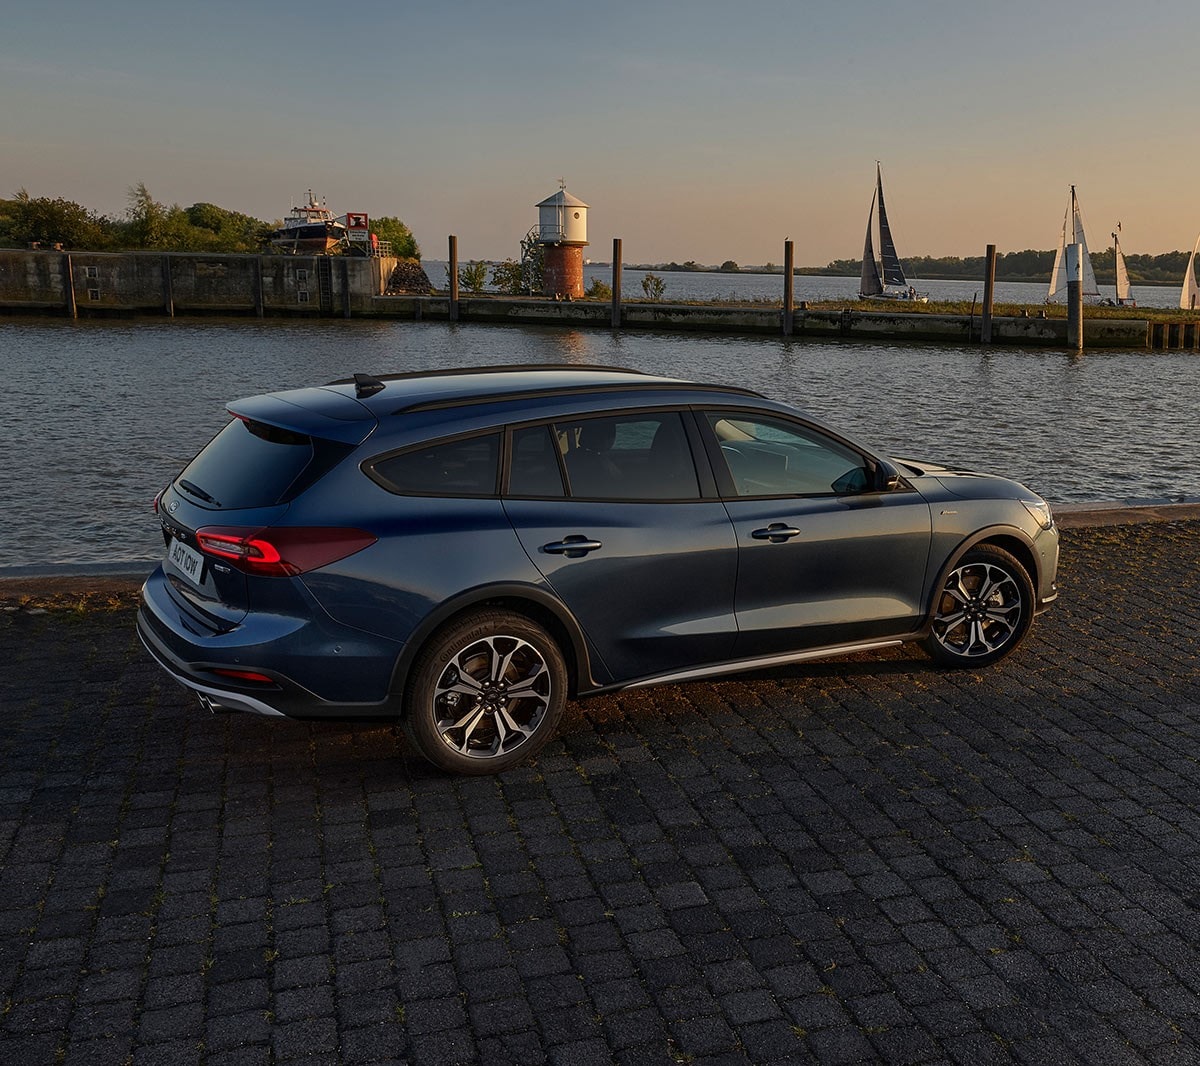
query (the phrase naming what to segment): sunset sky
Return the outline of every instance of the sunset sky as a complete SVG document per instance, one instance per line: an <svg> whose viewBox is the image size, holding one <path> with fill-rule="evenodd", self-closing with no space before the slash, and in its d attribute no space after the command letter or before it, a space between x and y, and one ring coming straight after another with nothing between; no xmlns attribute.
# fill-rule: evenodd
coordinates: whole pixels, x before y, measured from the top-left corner
<svg viewBox="0 0 1200 1066"><path fill-rule="evenodd" d="M1071 183L1077 186L1092 250L1105 248L1119 219L1126 254L1191 248L1200 227L1199 5L1193 0L971 3L962 0L745 2L456 3L175 0L45 0L4 11L0 50L0 195L61 196L113 217L125 213L128 189L141 180L165 204L205 201L271 221L312 188L334 210L398 216L410 225L427 258L445 257L446 235L456 233L462 258L514 258L542 200L559 184L589 204L590 258L609 259L612 237L622 237L626 262L779 263L787 236L805 266L860 255L878 158L901 255L980 255L989 242L1005 251L1056 246Z"/></svg>

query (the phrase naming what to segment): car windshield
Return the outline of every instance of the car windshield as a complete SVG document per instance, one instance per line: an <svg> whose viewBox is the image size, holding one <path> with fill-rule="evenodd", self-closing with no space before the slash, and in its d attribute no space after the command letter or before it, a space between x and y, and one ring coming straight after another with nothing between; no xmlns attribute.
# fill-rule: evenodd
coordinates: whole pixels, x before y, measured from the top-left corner
<svg viewBox="0 0 1200 1066"><path fill-rule="evenodd" d="M273 505L278 502L313 459L313 440L308 436L260 422L235 418L198 454L177 479L176 484L184 493L210 506L225 508L247 508Z"/></svg>

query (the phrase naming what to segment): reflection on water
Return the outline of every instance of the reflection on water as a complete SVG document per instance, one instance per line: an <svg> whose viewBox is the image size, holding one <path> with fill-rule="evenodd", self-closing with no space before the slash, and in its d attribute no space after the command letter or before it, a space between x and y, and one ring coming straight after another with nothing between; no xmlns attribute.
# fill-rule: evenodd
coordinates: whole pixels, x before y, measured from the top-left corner
<svg viewBox="0 0 1200 1066"><path fill-rule="evenodd" d="M0 347L10 368L0 449L0 507L6 536L3 566L152 559L161 551L151 501L159 489L224 423L224 403L241 396L320 383L361 371L374 373L456 366L546 362L624 365L660 374L739 384L800 406L886 453L1006 473L1055 501L1200 497L1200 468L1193 455L1200 425L1191 382L1200 368L1200 356L1183 352L1090 352L1078 357L1059 351L878 344L824 340L633 333L411 322L226 320L109 322L26 319L0 323Z"/></svg>

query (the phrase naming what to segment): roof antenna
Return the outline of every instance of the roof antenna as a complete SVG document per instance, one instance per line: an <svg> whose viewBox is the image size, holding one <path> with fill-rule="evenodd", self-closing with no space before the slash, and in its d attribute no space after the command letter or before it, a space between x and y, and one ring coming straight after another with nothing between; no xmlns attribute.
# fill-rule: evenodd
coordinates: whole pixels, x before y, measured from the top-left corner
<svg viewBox="0 0 1200 1066"><path fill-rule="evenodd" d="M363 399L385 389L385 383L370 375L363 373L355 373L353 376L357 399Z"/></svg>

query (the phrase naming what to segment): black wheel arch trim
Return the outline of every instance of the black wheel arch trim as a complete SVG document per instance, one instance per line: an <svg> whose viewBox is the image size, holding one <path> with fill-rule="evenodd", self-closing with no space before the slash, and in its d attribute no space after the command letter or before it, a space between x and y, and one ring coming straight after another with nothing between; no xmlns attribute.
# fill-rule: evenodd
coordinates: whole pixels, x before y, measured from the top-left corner
<svg viewBox="0 0 1200 1066"><path fill-rule="evenodd" d="M1025 569L1034 591L1033 611L1038 609L1040 582L1040 568L1037 550L1032 539L1017 526L995 526L974 532L961 542L938 573L936 579L929 587L927 594L926 614L923 631L928 632L932 625L939 596L949 575L969 551L983 544L989 544L1009 552L1003 541L1017 541L1022 547L1024 556L1010 552Z"/></svg>
<svg viewBox="0 0 1200 1066"><path fill-rule="evenodd" d="M592 675L592 656L582 629L575 617L559 599L539 587L518 583L502 583L470 589L440 604L421 621L406 640L394 666L390 688L393 697L401 697L406 692L415 660L432 635L456 617L475 608L496 605L519 611L523 602L536 609L530 615L533 621L539 622L538 614L549 613L571 646L562 649L568 670L571 696L592 691L602 686Z"/></svg>

